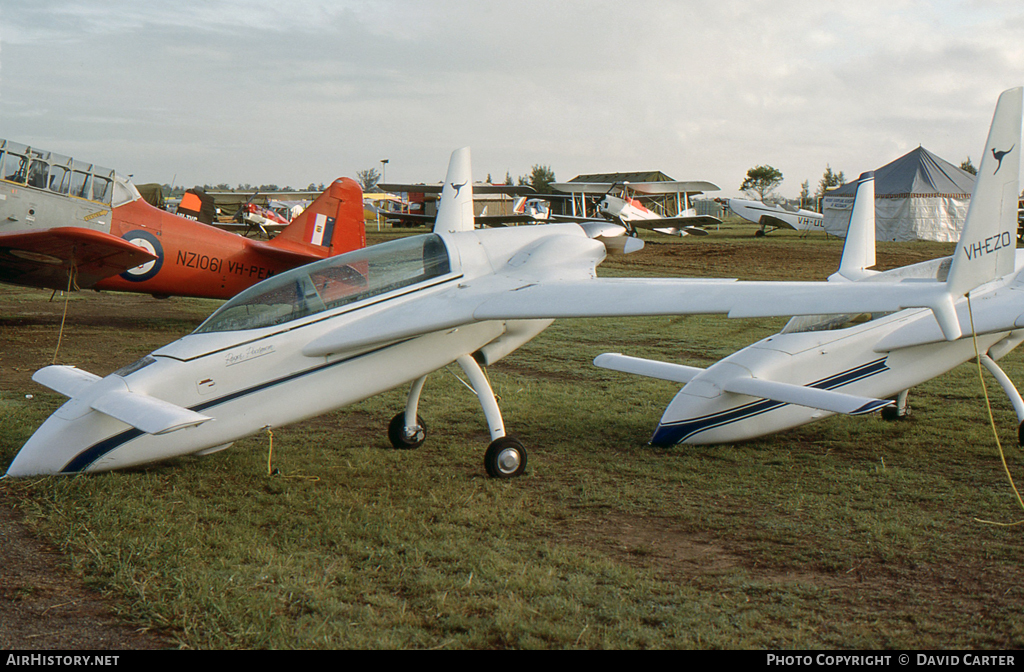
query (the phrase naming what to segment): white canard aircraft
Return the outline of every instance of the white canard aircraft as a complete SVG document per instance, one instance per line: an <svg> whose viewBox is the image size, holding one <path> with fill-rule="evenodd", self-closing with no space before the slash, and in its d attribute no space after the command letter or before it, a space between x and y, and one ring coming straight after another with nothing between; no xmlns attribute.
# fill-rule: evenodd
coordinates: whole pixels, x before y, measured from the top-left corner
<svg viewBox="0 0 1024 672"><path fill-rule="evenodd" d="M960 340L965 314L956 301L981 284L978 296L997 310L976 311L986 351L994 360L1019 341L1013 321L1024 321L1010 305L1014 298L1013 251L1002 247L1006 215L1015 222L1019 153L1010 154L999 172L979 178L967 230L944 282L937 265L927 280L911 275L866 282L745 282L697 279L597 279L596 267L609 252L633 252L643 244L609 222L474 230L468 148L454 152L433 233L384 243L284 272L246 290L226 303L192 333L103 378L66 365L41 368L33 379L71 398L43 423L8 466L7 477L102 471L140 465L184 455L213 453L248 435L319 415L402 385L410 384L406 407L391 422L388 435L395 447L416 447L425 437L417 406L427 374L455 362L465 369L482 405L492 441L484 457L488 474L502 479L522 474L527 463L525 446L506 433L500 410L480 365L494 363L543 331L554 318L702 313L725 313L737 317L898 311L916 306L932 309L905 314L898 326L885 331L886 343L869 366L914 369L892 389L901 390L950 368L969 344ZM740 375L749 387L716 392L714 379L701 392L710 399L746 394L792 402L879 408L891 402L800 384L808 381L759 379L749 370ZM1018 89L1001 97L989 145L1001 153L1020 140L1021 94ZM819 357L808 367L819 372L826 364L854 378L857 356L822 341L827 357ZM910 342L923 347L914 362L899 360L897 345ZM659 365L679 377L700 371L670 364L647 363L644 373ZM799 357L766 347L768 357L800 364ZM845 279L870 274L862 268L840 268ZM982 163L983 173L1008 155L999 153ZM810 332L800 335L810 341L828 332ZM790 394L809 389L797 402ZM882 347L877 338L868 350Z"/></svg>
<svg viewBox="0 0 1024 672"><path fill-rule="evenodd" d="M760 225L760 229L755 232L755 236L760 237L772 230L784 228L800 231L825 231L823 224L823 214L801 208L790 208L783 206L772 205L758 201L739 199L730 199L728 203L729 207L737 216Z"/></svg>
<svg viewBox="0 0 1024 672"><path fill-rule="evenodd" d="M907 390L976 357L976 346L982 364L996 378L1018 415L1018 440L1024 444L1024 403L1014 385L995 362L1024 341L1024 255L1017 253L1015 240L1021 122L1021 89L1014 89L1000 97L962 235L954 255L884 272L868 270L875 263L874 178L870 172L861 176L840 267L828 281L838 283L860 283L887 291L881 283L916 282L948 286L960 325L972 325L977 345L970 335L950 340L930 310L910 309L890 313L854 312L793 317L782 331L749 346L705 369L608 353L596 357L596 366L685 384L666 409L649 443L655 445L727 443L758 437L802 425L835 413L864 414L883 408L883 416L893 418L905 414ZM893 396L895 401L879 402Z"/></svg>
<svg viewBox="0 0 1024 672"><path fill-rule="evenodd" d="M600 217L620 224L629 229L644 228L668 235L709 235L702 227L719 225L722 220L709 215L698 215L690 201L691 197L709 191L721 190L717 185L704 181L654 181L650 182L620 182L612 183L578 182L552 183L551 188L572 194L574 212L576 204L575 195L579 194L582 204L587 195L600 197L596 210ZM676 196L676 216L666 217L651 210L641 201L641 197L666 197ZM582 216L552 215L553 218L565 221L590 221L584 210Z"/></svg>
<svg viewBox="0 0 1024 672"><path fill-rule="evenodd" d="M64 474L125 468L184 455L215 453L240 438L327 412L411 382L406 408L394 417L387 434L396 448L413 448L422 443L426 432L416 410L427 374L455 362L463 368L480 399L492 439L484 464L493 477L514 477L525 470L527 455L520 441L506 435L500 410L481 366L497 361L543 331L553 320L474 320L472 305L493 294L547 280L596 278L595 268L609 251L627 253L643 248L643 241L626 236L624 228L607 222L475 230L469 150L453 152L433 233L391 241L277 275L228 301L192 333L103 378L70 366L50 366L36 372L33 380L71 398L33 434L8 468L6 476Z"/></svg>

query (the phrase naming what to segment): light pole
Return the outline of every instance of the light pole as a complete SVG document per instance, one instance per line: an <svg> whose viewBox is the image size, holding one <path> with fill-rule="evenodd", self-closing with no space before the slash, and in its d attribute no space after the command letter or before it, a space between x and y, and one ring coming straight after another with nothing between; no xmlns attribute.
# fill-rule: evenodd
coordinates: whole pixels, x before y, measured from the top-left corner
<svg viewBox="0 0 1024 672"><path fill-rule="evenodd" d="M385 183L386 167L389 161L388 159L383 159L379 161L382 165L381 178L380 183ZM377 216L377 228L380 232L380 221L379 210Z"/></svg>

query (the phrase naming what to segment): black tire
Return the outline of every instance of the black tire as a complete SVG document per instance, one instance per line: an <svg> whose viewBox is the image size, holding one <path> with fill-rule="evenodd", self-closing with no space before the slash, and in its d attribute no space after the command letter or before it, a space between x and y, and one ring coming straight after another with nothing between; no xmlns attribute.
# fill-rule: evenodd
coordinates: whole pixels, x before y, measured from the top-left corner
<svg viewBox="0 0 1024 672"><path fill-rule="evenodd" d="M901 417L897 406L887 406L882 408L881 412L881 416L883 420L890 421L895 421L901 419Z"/></svg>
<svg viewBox="0 0 1024 672"><path fill-rule="evenodd" d="M524 473L527 465L527 452L524 446L516 437L507 436L494 440L487 449L484 460L485 469L491 478L508 479L520 476Z"/></svg>
<svg viewBox="0 0 1024 672"><path fill-rule="evenodd" d="M767 233L763 230L760 229L755 231L754 236L757 237L764 237Z"/></svg>
<svg viewBox="0 0 1024 672"><path fill-rule="evenodd" d="M1024 446L1024 421L1018 425L1018 445Z"/></svg>
<svg viewBox="0 0 1024 672"><path fill-rule="evenodd" d="M424 443L426 436L426 424L418 414L415 421L420 428L413 437L406 436L405 429L405 415L404 411L395 415L389 423L388 432L388 437L393 447L402 450L409 450L418 448Z"/></svg>

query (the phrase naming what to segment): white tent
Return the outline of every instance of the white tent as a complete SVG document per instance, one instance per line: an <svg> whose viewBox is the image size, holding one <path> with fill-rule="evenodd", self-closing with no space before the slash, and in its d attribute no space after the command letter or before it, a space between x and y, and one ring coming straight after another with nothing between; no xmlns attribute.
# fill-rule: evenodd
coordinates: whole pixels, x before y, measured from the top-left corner
<svg viewBox="0 0 1024 672"><path fill-rule="evenodd" d="M920 240L947 242L957 241L965 219L975 179L973 175L936 156L921 146L875 171L876 240L893 241L902 242ZM849 223L855 189L855 184L851 183L827 193L823 201L824 228L829 234L845 237Z"/></svg>

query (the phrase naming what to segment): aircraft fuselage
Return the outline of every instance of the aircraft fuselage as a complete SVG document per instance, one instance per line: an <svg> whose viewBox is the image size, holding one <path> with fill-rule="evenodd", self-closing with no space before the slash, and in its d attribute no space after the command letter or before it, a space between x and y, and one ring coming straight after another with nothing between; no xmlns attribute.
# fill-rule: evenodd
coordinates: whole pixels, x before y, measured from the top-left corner
<svg viewBox="0 0 1024 672"><path fill-rule="evenodd" d="M269 242L251 240L160 209L146 202L132 183L110 170L0 139L0 282L59 290L86 288L147 293L157 296L187 296L226 299L261 280L298 265L365 245L361 190L353 180L337 180L277 238Z"/></svg>
<svg viewBox="0 0 1024 672"><path fill-rule="evenodd" d="M974 358L974 343L969 335L952 342L944 340L931 312L926 309L908 309L843 328L775 334L732 354L696 375L679 391L665 411L650 442L655 445L733 443L793 428L832 415L827 411L723 391L729 379L749 377L824 389L863 397L890 398ZM1023 282L1015 278L1011 283L981 289L972 295L972 308L978 331L978 353L989 353L996 361L1024 340L1024 322L1016 318L1024 311L1021 295ZM970 324L965 299L957 305L961 324Z"/></svg>
<svg viewBox="0 0 1024 672"><path fill-rule="evenodd" d="M400 239L298 268L237 296L191 334L102 379L97 378L67 394L72 398L53 414L26 443L6 473L14 476L118 469L183 455L211 453L242 437L323 414L418 379L471 353L485 364L496 361L543 331L552 320L477 320L413 337L394 336L369 346L328 346L321 355L321 344L336 335L361 337L367 319L415 313L419 302L441 295L457 302L461 281L491 274L495 266L512 265L526 272L548 234L543 226L490 230L486 236L460 232L461 245L436 234ZM164 403L209 418L196 425L148 433L138 428L138 417L117 419L110 414L130 413L132 396L143 404ZM605 254L603 245L590 239L577 225L552 225L565 233L558 258L580 262L563 266L564 273L588 278ZM127 397L128 402L109 410L104 400Z"/></svg>

